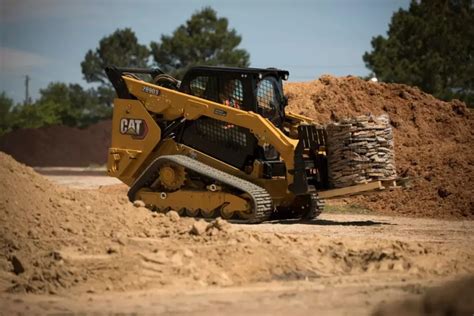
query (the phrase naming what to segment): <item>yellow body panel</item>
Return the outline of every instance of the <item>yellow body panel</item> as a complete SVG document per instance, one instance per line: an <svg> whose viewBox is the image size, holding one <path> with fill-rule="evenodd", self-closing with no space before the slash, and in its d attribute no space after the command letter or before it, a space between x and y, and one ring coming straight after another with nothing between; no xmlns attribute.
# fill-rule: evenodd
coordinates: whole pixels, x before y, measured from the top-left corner
<svg viewBox="0 0 474 316"><path fill-rule="evenodd" d="M135 179L138 170L144 167L144 161L148 159L152 150L156 147L161 138L161 130L149 113L140 101L136 100L120 99L115 99L114 104L112 127L112 135L111 146L108 153L108 174L118 178L126 184L131 185ZM133 128L131 128L132 122L135 122Z"/></svg>

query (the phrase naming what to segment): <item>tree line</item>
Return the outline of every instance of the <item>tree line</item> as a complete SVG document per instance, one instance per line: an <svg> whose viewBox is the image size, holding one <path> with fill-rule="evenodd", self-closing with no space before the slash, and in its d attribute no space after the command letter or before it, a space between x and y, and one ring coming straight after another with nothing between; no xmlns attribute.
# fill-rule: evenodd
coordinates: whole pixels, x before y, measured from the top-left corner
<svg viewBox="0 0 474 316"><path fill-rule="evenodd" d="M229 28L228 18L219 17L212 8L206 7L192 15L184 24L177 27L171 35L162 35L159 42L152 42L148 45L140 44L134 32L130 28L120 29L100 40L97 48L88 51L80 66L85 81L96 84L94 88L86 89L79 85L55 82L40 91L40 98L31 104L15 104L3 91L0 95L0 135L15 128L36 128L41 126L58 124L80 127L85 127L103 119L110 118L112 110L111 106L115 93L103 69L109 65L136 67L158 67L179 79L189 67L196 65L223 65L241 67L249 67L250 54L245 50L240 48L241 38L234 29ZM408 9L400 9L393 14L386 37L378 35L371 40L372 51L365 53L362 57L367 67L380 81L402 83L417 86L443 100L459 99L474 107L474 6L472 0L412 0Z"/></svg>

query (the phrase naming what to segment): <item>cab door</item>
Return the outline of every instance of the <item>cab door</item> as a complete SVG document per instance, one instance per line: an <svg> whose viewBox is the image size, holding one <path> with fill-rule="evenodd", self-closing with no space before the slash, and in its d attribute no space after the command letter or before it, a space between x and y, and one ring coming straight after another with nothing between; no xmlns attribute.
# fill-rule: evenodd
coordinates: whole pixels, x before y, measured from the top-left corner
<svg viewBox="0 0 474 316"><path fill-rule="evenodd" d="M281 86L278 82L276 78L272 76L265 77L257 83L256 99L257 101L257 113L268 119L276 126L280 128L282 125L284 118L284 99L283 94L281 90Z"/></svg>

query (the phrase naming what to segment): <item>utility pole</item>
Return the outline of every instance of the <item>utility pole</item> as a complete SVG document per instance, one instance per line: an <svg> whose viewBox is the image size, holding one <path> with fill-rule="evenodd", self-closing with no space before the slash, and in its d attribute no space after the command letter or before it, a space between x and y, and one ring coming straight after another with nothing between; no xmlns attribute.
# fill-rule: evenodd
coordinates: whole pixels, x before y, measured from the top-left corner
<svg viewBox="0 0 474 316"><path fill-rule="evenodd" d="M24 103L27 104L31 103L30 102L29 91L29 84L30 78L27 74L25 77L25 99Z"/></svg>

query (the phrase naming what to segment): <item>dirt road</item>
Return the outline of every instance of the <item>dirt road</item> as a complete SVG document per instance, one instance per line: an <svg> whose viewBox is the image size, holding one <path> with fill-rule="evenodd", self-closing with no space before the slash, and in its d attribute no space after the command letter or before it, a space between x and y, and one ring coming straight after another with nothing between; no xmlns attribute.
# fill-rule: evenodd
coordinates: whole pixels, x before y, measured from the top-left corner
<svg viewBox="0 0 474 316"><path fill-rule="evenodd" d="M382 304L397 300L421 298L428 288L474 273L474 223L470 221L457 221L381 216L369 214L324 213L318 220L310 222L283 221L254 225L231 224L227 231L210 230L209 235L187 237L187 233L165 230L156 234L129 234L116 238L120 243L104 252L103 244L90 237L84 236L84 241L88 247L74 248L62 246L57 252L61 259L58 263L72 268L76 276L89 278L63 290L55 290L50 294L1 293L0 298L1 314L24 313L115 313L199 315L289 315L359 315L370 314ZM46 173L48 178L62 185L68 184L86 191L108 184L109 178L87 175L54 175ZM108 195L122 194L124 189L119 186L101 188ZM161 224L168 225L164 220L150 215L150 220L159 219ZM181 227L188 225L188 219L179 220ZM2 288L7 286L3 280Z"/></svg>
<svg viewBox="0 0 474 316"><path fill-rule="evenodd" d="M17 312L27 313L31 311L39 313L88 313L111 314L115 313L147 315L250 315L368 315L381 303L408 297L412 298L420 296L429 286L438 285L442 280L431 281L409 280L394 276L384 276L382 280L377 281L374 277L359 277L355 276L314 281L286 282L275 282L236 287L210 288L199 290L190 290L176 289L121 292L102 294L91 294L56 296L4 296L0 298L5 315Z"/></svg>

